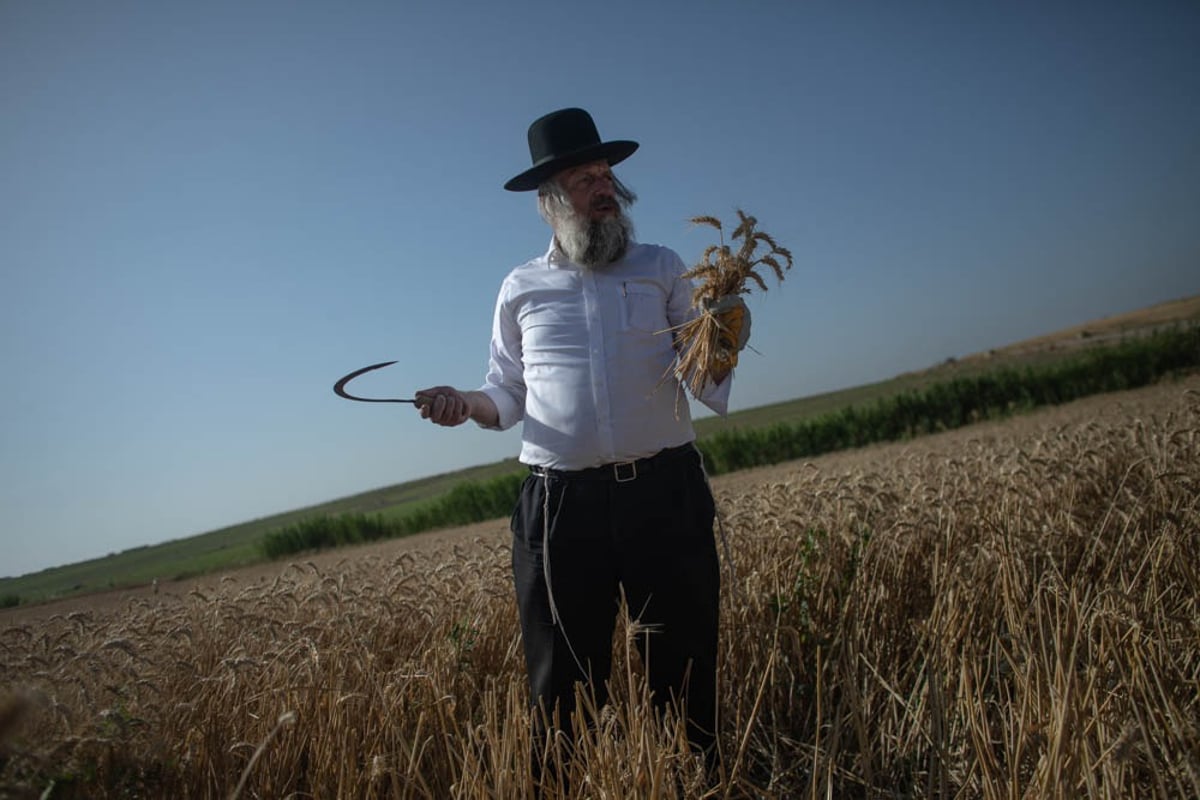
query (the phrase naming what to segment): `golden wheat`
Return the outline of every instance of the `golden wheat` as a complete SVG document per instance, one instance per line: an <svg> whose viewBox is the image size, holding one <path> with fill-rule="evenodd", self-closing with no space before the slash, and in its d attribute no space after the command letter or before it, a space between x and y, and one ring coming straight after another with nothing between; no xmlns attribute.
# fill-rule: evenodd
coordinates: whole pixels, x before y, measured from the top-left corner
<svg viewBox="0 0 1200 800"><path fill-rule="evenodd" d="M836 454L769 480L751 473L715 483L737 564L737 586L726 586L721 623L721 775L707 788L677 720L653 715L634 639L651 634L628 620L618 625L610 705L593 711L572 754L552 748L538 754L583 797L877 797L1200 796L1200 731L1200 378L1191 378L1188 393L1173 385L1124 396L1113 414L1058 411L855 454ZM183 597L164 592L116 611L54 616L0 628L0 796L39 797L51 786L70 796L532 798L530 714L507 551L500 535L472 546L346 560L333 567L299 563L251 585L219 580ZM567 796L552 782L542 796Z"/></svg>
<svg viewBox="0 0 1200 800"><path fill-rule="evenodd" d="M696 397L712 381L714 364L732 364L737 353L728 352L720 343L722 324L719 318L708 310L707 305L723 298L749 293L751 282L765 292L768 287L758 269L768 266L780 283L794 262L789 250L779 246L769 234L756 230L757 219L737 208L739 223L730 236L735 244L740 240L736 250L725 243L722 222L714 216L696 216L690 222L715 228L722 239L719 244L706 247L699 262L683 276L698 283L691 299L697 315L674 331L681 354L676 370ZM759 246L770 248L764 254L758 255Z"/></svg>

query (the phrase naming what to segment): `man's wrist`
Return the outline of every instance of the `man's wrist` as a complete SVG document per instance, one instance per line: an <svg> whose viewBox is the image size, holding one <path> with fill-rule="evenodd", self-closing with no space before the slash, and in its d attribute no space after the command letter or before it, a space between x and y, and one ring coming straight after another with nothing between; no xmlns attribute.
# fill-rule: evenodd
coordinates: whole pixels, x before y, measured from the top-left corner
<svg viewBox="0 0 1200 800"><path fill-rule="evenodd" d="M498 425L499 417L499 412L493 400L485 392L477 390L463 392L463 396L467 403L468 409L468 415L470 419L486 427L494 427Z"/></svg>

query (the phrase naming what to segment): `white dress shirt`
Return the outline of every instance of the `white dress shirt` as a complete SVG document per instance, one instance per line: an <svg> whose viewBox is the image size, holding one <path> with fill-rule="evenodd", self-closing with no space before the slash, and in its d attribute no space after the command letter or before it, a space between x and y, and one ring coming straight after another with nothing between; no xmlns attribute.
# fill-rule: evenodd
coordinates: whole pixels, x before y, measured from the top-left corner
<svg viewBox="0 0 1200 800"><path fill-rule="evenodd" d="M512 270L501 286L495 310L488 371L482 390L494 401L499 414L498 429L507 429L523 419L522 463L556 469L574 470L640 458L695 439L687 399L675 375L674 329L695 315L691 306L692 284L681 276L687 267L675 252L665 247L633 243L622 260L590 270L572 263L553 243L547 253ZM716 413L726 414L732 373L721 384L708 386L699 399Z"/></svg>

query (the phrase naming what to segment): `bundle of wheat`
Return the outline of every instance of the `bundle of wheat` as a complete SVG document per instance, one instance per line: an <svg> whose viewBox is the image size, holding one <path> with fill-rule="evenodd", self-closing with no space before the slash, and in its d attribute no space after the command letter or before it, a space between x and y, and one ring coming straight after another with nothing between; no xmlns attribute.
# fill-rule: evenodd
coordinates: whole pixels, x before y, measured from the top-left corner
<svg viewBox="0 0 1200 800"><path fill-rule="evenodd" d="M676 371L696 397L712 379L713 368L728 368L736 364L736 336L724 326L719 315L712 312L712 306L722 298L748 293L751 288L746 284L751 280L766 292L766 283L755 269L763 265L770 267L781 283L786 269L791 270L793 260L790 251L778 245L768 233L755 230L757 219L738 209L739 224L730 236L733 242L742 241L736 252L724 242L722 222L713 216L699 216L691 219L692 224L712 226L722 235L720 244L709 246L704 252L700 263L684 274L685 278L701 281L693 293L692 306L700 312L691 320L674 331L680 346L680 357ZM760 244L771 248L765 255L755 256Z"/></svg>

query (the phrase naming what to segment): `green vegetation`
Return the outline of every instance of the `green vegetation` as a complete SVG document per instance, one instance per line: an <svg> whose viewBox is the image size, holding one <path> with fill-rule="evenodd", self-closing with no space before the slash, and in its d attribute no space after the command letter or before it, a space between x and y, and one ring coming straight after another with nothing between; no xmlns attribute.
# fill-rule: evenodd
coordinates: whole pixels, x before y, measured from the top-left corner
<svg viewBox="0 0 1200 800"><path fill-rule="evenodd" d="M252 563L260 559L253 540L236 534L230 528L201 536L170 541L159 545L138 547L99 558L45 570L20 577L0 580L0 594L19 597L20 604L29 604L64 596L145 585L155 580L176 580Z"/></svg>
<svg viewBox="0 0 1200 800"><path fill-rule="evenodd" d="M850 406L803 421L756 428L721 431L699 442L709 472L713 475L885 441L892 441L957 427L1042 406L1063 403L1089 395L1140 387L1183 370L1200 366L1200 327L1190 327L1126 341L1114 346L1094 349L1056 363L1019 369L1005 368L966 377L959 377L879 398L866 406Z"/></svg>
<svg viewBox="0 0 1200 800"><path fill-rule="evenodd" d="M522 473L513 472L480 482L463 482L453 487L447 494L403 514L386 518L382 515L351 514L336 516L323 515L300 521L266 534L261 543L262 552L268 558L276 558L293 553L398 537L433 529L460 525L499 517L510 513L524 477Z"/></svg>
<svg viewBox="0 0 1200 800"><path fill-rule="evenodd" d="M1193 323L1143 337L1131 336L1114 345L1091 344L1073 355L1047 351L1015 357L1000 354L996 359L958 362L874 384L696 421L699 444L711 475L936 431L1098 393L1140 386L1200 365L1200 327ZM199 535L19 577L0 579L0 608L76 594L188 577L308 550L376 540L509 515L523 472L514 458L500 462L387 487Z"/></svg>
<svg viewBox="0 0 1200 800"><path fill-rule="evenodd" d="M0 594L18 597L21 604L32 604L78 594L148 585L153 581L179 580L263 561L262 540L267 534L314 517L350 514L381 514L388 517L403 515L449 492L462 482L485 482L498 475L511 474L519 466L515 458L503 461L372 490L320 504L227 527L206 533L149 546L137 547L98 558L48 569L18 577L0 579Z"/></svg>

